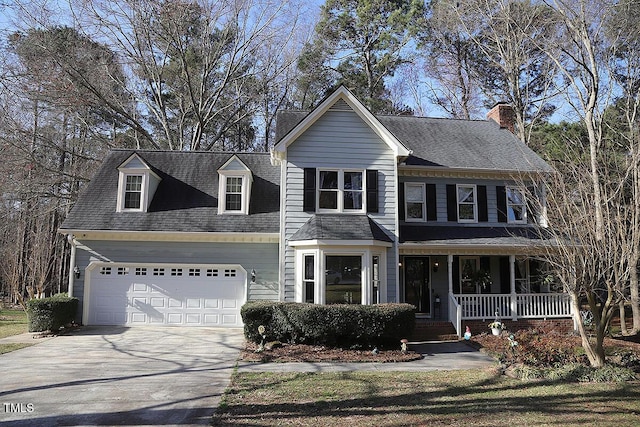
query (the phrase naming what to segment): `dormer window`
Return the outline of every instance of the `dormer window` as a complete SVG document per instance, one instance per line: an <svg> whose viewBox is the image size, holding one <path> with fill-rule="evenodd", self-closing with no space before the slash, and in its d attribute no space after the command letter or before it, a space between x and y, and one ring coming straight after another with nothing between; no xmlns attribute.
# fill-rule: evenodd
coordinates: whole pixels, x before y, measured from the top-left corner
<svg viewBox="0 0 640 427"><path fill-rule="evenodd" d="M142 196L142 189L143 175L125 175L125 180L124 209L138 210L141 208Z"/></svg>
<svg viewBox="0 0 640 427"><path fill-rule="evenodd" d="M218 170L219 178L219 205L218 210L219 214L249 214L249 208L252 178L252 174L248 167L235 155L230 159Z"/></svg>
<svg viewBox="0 0 640 427"><path fill-rule="evenodd" d="M242 199L243 177L226 177L226 184L225 207L225 211L242 211Z"/></svg>
<svg viewBox="0 0 640 427"><path fill-rule="evenodd" d="M122 212L131 211L146 212L152 199L156 189L161 179L151 169L137 154L133 154L118 168L119 175L116 212Z"/></svg>

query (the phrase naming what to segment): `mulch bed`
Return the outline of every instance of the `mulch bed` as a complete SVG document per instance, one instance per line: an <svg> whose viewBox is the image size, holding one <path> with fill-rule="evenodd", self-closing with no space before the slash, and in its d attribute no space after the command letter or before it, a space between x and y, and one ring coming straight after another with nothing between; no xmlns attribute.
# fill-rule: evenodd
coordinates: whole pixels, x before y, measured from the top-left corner
<svg viewBox="0 0 640 427"><path fill-rule="evenodd" d="M422 359L422 355L413 351L408 351L405 355L399 350L380 350L376 355L370 350L357 350L323 347L325 346L318 346L298 344L283 344L257 353L258 345L254 343L248 342L245 347L240 356L240 360L247 362L363 362L373 362L384 363L407 362Z"/></svg>

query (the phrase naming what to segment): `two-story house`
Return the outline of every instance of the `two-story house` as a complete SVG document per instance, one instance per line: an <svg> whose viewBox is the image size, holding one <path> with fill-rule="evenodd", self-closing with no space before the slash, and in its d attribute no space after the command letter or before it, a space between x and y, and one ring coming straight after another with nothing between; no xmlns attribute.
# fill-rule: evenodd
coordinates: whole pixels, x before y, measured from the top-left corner
<svg viewBox="0 0 640 427"><path fill-rule="evenodd" d="M552 169L508 130L510 109L500 104L491 111L488 120L459 120L373 115L345 88L338 89L310 112L282 112L277 119L277 142L270 153L215 153L118 150L109 154L61 228L72 243L70 294L81 299L82 323L240 326L239 308L245 301L263 299L317 303L376 304L386 302L407 302L416 305L420 318L450 320L460 334L463 321L494 319L495 312L507 319L567 318L571 315L565 295L553 292L536 257L547 242L540 238L537 225L544 222L544 176Z"/></svg>

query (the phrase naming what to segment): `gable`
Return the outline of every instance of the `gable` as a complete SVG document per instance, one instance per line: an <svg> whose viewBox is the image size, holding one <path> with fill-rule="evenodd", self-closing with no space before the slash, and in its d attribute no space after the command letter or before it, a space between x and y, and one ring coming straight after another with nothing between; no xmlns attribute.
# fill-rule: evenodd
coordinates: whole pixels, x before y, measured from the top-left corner
<svg viewBox="0 0 640 427"><path fill-rule="evenodd" d="M319 120L323 117L330 111L349 111L355 113L360 119L367 126L393 151L396 156L408 156L411 152L387 129L380 122L355 96L345 88L341 86L301 120L284 134L271 151L272 158L279 160L285 158L285 154L289 146L294 143Z"/></svg>

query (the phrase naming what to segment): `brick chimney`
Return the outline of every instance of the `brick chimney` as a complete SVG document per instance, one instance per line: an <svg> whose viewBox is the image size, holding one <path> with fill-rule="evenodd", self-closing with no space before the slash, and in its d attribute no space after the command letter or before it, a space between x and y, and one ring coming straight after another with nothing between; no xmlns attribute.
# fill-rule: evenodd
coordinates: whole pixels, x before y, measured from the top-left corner
<svg viewBox="0 0 640 427"><path fill-rule="evenodd" d="M501 102L497 102L486 115L487 120L492 120L499 124L501 128L507 129L514 134L515 126L515 114L512 107L507 103Z"/></svg>

